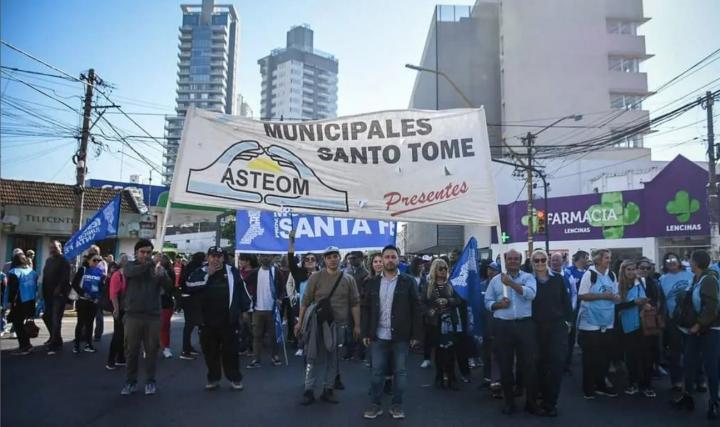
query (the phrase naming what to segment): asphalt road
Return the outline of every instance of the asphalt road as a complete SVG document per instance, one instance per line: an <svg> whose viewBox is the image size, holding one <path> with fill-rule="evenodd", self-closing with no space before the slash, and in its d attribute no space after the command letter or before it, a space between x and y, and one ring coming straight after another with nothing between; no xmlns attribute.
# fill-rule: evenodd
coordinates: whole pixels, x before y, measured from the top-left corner
<svg viewBox="0 0 720 427"><path fill-rule="evenodd" d="M243 425L266 426L363 426L368 425L461 426L477 425L492 426L522 425L527 426L633 426L639 424L656 427L690 425L697 426L712 425L705 417L705 397L697 396L700 409L690 414L677 412L668 405L670 395L668 378L657 381L658 397L652 400L639 396L583 400L580 386L579 357L576 357L575 374L564 378L558 418L539 418L522 412L509 417L500 414L501 401L492 399L487 391L476 390L481 372L474 370L474 384L460 384L461 391L438 390L430 386L433 376L432 370L419 369L420 357L412 355L404 407L407 415L406 420L393 420L387 413L376 420L364 420L361 414L368 404L369 372L362 362L340 362L346 389L337 393L340 404L332 405L320 401L309 407L298 405L302 395L303 372L302 359L289 354L289 367L273 367L266 361L262 368L253 370L244 369L247 358L242 358L245 391L233 392L225 381L220 390L211 393L203 390L206 372L203 360L186 361L176 358L158 361L158 395L146 396L140 393L127 397L118 394L124 382L124 370L107 371L104 367L113 324L107 319L102 343L97 343L98 353L71 354L71 343L66 343L64 351L54 356L48 356L38 348L30 356L15 356L9 352L17 347L16 340L3 339L0 362L1 392L0 406L2 426L196 426ZM172 347L175 352L179 351L182 317L173 318ZM71 337L75 318L65 318L62 336L67 340ZM40 336L32 343L38 347L48 336L42 326Z"/></svg>

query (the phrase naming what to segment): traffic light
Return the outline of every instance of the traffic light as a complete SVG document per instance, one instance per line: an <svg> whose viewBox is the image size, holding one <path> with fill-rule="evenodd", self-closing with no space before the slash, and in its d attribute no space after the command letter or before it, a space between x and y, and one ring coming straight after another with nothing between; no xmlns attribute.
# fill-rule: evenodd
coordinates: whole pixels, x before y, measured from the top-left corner
<svg viewBox="0 0 720 427"><path fill-rule="evenodd" d="M546 216L544 211L540 210L536 211L537 227L536 233L540 234L544 234L546 230Z"/></svg>

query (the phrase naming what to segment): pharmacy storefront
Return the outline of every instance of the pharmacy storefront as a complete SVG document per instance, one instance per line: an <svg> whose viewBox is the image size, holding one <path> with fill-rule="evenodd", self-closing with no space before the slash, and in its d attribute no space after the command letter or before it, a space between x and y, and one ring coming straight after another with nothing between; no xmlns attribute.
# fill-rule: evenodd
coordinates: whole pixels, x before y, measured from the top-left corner
<svg viewBox="0 0 720 427"><path fill-rule="evenodd" d="M589 194L548 199L548 211L546 215L546 226L549 232L551 252L573 253L578 250L589 251L600 248L612 249L614 259L645 256L658 261L668 252L674 252L684 258L694 249L709 248L710 242L706 190L708 171L679 155L641 189L636 190ZM527 253L527 231L530 221L537 227L537 217L528 217L526 201L501 206L503 238L507 246ZM544 248L545 234L534 234L535 248ZM536 200L535 206L539 211L544 209L543 200Z"/></svg>

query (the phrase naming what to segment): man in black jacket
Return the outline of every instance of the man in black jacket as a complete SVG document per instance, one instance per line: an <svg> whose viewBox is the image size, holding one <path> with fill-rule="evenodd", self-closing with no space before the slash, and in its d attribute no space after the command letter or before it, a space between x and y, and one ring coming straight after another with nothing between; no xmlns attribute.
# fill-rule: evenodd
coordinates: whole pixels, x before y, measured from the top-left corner
<svg viewBox="0 0 720 427"><path fill-rule="evenodd" d="M249 310L251 301L246 286L236 268L224 263L225 251L220 247L214 246L208 249L208 263L190 274L187 280L187 287L190 293L196 295L203 321L200 330L200 340L206 364L208 369L206 390L210 391L218 389L222 369L234 390L242 390L243 386L239 363L238 348L238 332L241 313Z"/></svg>
<svg viewBox="0 0 720 427"><path fill-rule="evenodd" d="M366 285L366 300L361 314L363 344L370 348L372 364L371 383L372 404L364 413L364 418L373 419L382 414L381 401L388 362L392 357L394 373L392 406L390 412L393 418L400 419L406 417L402 408L402 400L407 378L406 362L410 346L416 346L422 336L422 313L414 279L398 271L399 251L395 246L387 245L382 252L384 269L382 274L370 280Z"/></svg>
<svg viewBox="0 0 720 427"><path fill-rule="evenodd" d="M45 309L42 318L49 332L50 336L47 342L48 351L48 355L52 355L62 349L61 324L66 302L70 289L70 265L63 255L60 241L53 240L49 248L50 255L46 261L43 270L42 287L42 291L45 304Z"/></svg>

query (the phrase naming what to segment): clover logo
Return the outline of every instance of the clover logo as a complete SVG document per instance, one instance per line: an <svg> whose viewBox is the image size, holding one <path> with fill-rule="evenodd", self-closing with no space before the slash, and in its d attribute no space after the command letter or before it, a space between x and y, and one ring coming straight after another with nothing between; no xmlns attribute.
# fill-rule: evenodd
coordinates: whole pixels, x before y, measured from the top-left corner
<svg viewBox="0 0 720 427"><path fill-rule="evenodd" d="M602 227L603 231L603 237L607 239L618 239L624 237L624 230L625 226L633 225L639 221L640 217L640 208L636 203L632 202L624 203L622 192L612 192L602 194L600 204L590 206L587 212L590 225L594 227Z"/></svg>
<svg viewBox="0 0 720 427"><path fill-rule="evenodd" d="M700 210L700 202L696 199L692 199L687 191L682 190L677 192L674 199L666 203L666 212L672 215L675 215L678 221L684 223L688 222L692 214Z"/></svg>

